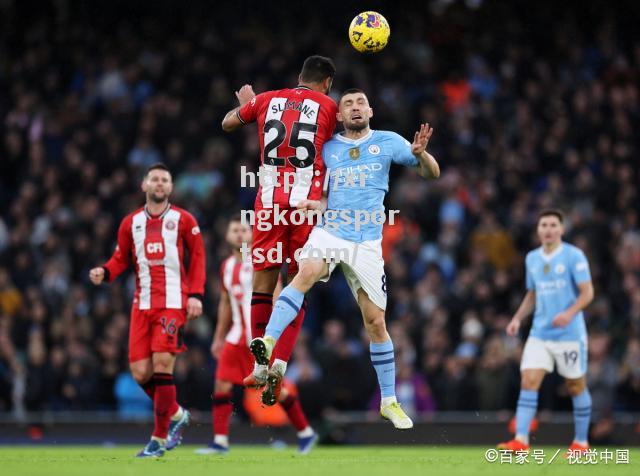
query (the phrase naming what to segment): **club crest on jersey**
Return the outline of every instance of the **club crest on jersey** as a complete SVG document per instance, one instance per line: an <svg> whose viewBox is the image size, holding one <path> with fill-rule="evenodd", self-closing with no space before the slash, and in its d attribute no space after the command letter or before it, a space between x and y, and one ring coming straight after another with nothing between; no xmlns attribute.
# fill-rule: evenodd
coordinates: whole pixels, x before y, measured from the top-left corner
<svg viewBox="0 0 640 476"><path fill-rule="evenodd" d="M371 144L368 148L369 153L373 155L378 155L380 152L380 148L379 146L375 144Z"/></svg>
<svg viewBox="0 0 640 476"><path fill-rule="evenodd" d="M173 230L176 228L176 224L175 221L171 220L168 220L165 224L165 228L169 230Z"/></svg>
<svg viewBox="0 0 640 476"><path fill-rule="evenodd" d="M360 150L358 147L354 147L350 149L349 150L349 155L352 160L357 160L360 156Z"/></svg>
<svg viewBox="0 0 640 476"><path fill-rule="evenodd" d="M544 274L548 274L550 270L550 268L549 264L545 264L543 267L543 270Z"/></svg>
<svg viewBox="0 0 640 476"><path fill-rule="evenodd" d="M566 269L564 265L562 264L557 264L555 268L555 270L556 274L560 274L564 273L565 269Z"/></svg>

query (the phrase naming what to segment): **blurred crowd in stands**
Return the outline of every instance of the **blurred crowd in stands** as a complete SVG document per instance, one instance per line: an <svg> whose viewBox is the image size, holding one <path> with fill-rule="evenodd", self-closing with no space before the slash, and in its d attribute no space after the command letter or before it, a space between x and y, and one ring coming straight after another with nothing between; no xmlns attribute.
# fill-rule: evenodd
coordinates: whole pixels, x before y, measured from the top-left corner
<svg viewBox="0 0 640 476"><path fill-rule="evenodd" d="M174 173L174 202L195 214L203 230L208 254L208 282L204 316L187 328L189 351L177 361L178 398L192 408L209 410L214 362L209 351L219 290L219 265L229 252L222 238L229 215L252 207L255 190L239 187L240 166L258 170L258 146L255 125L229 136L219 128L224 113L235 105L234 91L249 81L257 92L295 85L303 58L315 52L333 57L338 69L332 96L351 86L365 89L374 110L372 128L394 130L409 138L422 121L436 128L429 150L441 161L442 177L427 183L410 169L394 168L387 206L401 210L398 224L385 228L384 245L389 292L388 323L397 353L399 399L411 414L427 416L437 411L513 411L518 390L522 338L508 338L503 330L524 294L524 254L537 246L534 223L539 209L557 206L567 214L567 239L584 250L590 261L597 297L586 313L590 333L588 381L594 401L596 428L617 411L640 412L640 128L640 43L622 6L541 4L534 9L519 9L516 2L433 2L400 11L378 4L392 26L391 44L380 55L360 56L349 46L345 28L359 7L347 2L301 17L297 9L271 9L271 2L199 3L178 7L173 2L88 4L70 0L31 10L28 2L1 2L0 13L0 411L119 410L126 416L150 410L128 373L126 357L128 318L134 282L131 274L106 287L91 287L87 271L112 254L119 220L142 203L141 173L149 164L163 160ZM344 279L337 277L311 291L305 327L287 374L297 385L305 408L314 419L331 412L375 409L376 387L358 310ZM541 388L540 411L570 410L571 402L558 377L552 374Z"/></svg>

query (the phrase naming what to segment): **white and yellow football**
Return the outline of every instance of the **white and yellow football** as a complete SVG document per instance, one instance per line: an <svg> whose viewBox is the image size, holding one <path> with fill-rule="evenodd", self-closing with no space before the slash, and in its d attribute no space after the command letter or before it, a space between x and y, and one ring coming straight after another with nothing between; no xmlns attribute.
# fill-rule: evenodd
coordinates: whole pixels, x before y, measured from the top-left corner
<svg viewBox="0 0 640 476"><path fill-rule="evenodd" d="M349 28L349 38L352 45L356 50L362 53L375 53L380 51L387 45L390 34L390 28L388 22L381 14L371 11L359 13L352 21Z"/></svg>

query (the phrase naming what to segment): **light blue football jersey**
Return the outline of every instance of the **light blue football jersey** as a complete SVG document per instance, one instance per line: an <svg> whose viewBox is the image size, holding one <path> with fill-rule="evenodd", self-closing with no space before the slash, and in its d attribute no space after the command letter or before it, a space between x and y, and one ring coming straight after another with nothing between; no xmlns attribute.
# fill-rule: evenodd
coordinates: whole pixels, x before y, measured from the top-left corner
<svg viewBox="0 0 640 476"><path fill-rule="evenodd" d="M411 151L411 144L396 132L371 130L366 136L356 140L349 139L338 133L323 145L323 158L327 168L328 180L328 202L324 220L319 226L338 237L354 242L376 240L382 238L382 223L372 214L376 211L379 218L384 210L384 198L389 188L389 171L392 163L408 166L418 166L418 161ZM361 215L360 226L356 227L356 214L360 211L369 213L369 223L362 223L365 218Z"/></svg>
<svg viewBox="0 0 640 476"><path fill-rule="evenodd" d="M579 312L566 327L552 327L552 321L557 314L565 310L574 304L579 294L578 284L591 281L590 271L588 261L584 253L578 248L566 242L562 242L559 248L549 255L543 253L542 248L538 248L528 253L526 257L526 284L527 290L534 290L536 297L535 309L530 336L545 340L572 341L585 339L587 334L583 312Z"/></svg>

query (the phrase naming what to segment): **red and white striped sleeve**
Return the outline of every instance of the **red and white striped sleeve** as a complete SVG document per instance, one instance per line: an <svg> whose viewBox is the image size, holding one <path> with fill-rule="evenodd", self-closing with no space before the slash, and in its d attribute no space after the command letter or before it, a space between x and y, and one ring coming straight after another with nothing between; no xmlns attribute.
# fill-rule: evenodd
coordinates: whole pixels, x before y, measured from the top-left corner
<svg viewBox="0 0 640 476"><path fill-rule="evenodd" d="M206 260L204 246L200 228L195 218L189 212L184 212L181 222L181 232L183 240L187 247L189 253L190 261L189 269L187 274L188 292L189 297L197 297L202 301L204 298L204 292L206 276Z"/></svg>
<svg viewBox="0 0 640 476"><path fill-rule="evenodd" d="M102 266L105 271L105 279L109 282L113 281L129 267L131 263L132 237L132 216L130 214L122 220L118 232L117 245L113 254L109 260Z"/></svg>

